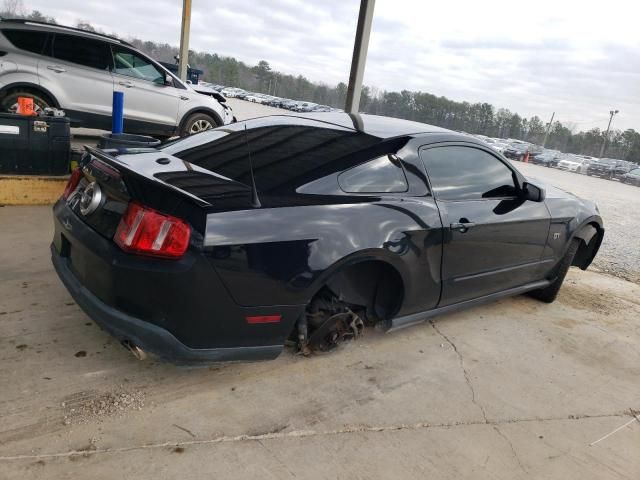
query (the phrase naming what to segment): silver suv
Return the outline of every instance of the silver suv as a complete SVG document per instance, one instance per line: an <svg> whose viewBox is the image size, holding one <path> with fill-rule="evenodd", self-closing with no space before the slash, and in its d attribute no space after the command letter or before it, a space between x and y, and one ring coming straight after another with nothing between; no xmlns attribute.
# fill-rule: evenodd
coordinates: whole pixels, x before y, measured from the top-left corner
<svg viewBox="0 0 640 480"><path fill-rule="evenodd" d="M125 116L124 129L126 133L136 133L168 137L176 135L183 136L236 121L229 106L213 97L198 93L189 85L183 82L157 62L125 42L108 36L57 25L21 20L0 20L0 111L9 111L15 108L19 96L32 96L37 109L51 106L63 109L72 120L72 125L109 130L111 126L112 95L114 91L124 91Z"/></svg>

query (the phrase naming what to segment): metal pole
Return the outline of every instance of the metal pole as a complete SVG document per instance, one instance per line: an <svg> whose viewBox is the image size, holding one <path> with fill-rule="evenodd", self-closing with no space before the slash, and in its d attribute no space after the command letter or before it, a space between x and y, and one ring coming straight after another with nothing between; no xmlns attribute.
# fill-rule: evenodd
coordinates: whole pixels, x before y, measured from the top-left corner
<svg viewBox="0 0 640 480"><path fill-rule="evenodd" d="M361 0L357 26L354 45L353 55L345 105L345 112L350 113L358 113L359 107L363 77L366 60L374 10L375 0Z"/></svg>
<svg viewBox="0 0 640 480"><path fill-rule="evenodd" d="M610 113L610 117L605 135L601 148L599 158L603 158L604 153L608 138L613 116L620 112L617 110L611 110Z"/></svg>
<svg viewBox="0 0 640 480"><path fill-rule="evenodd" d="M181 27L179 67L179 76L183 81L187 80L188 59L190 30L191 12L191 6L192 0L183 0L182 22Z"/></svg>
<svg viewBox="0 0 640 480"><path fill-rule="evenodd" d="M113 91L112 110L112 134L123 134L124 106L124 93L120 91Z"/></svg>
<svg viewBox="0 0 640 480"><path fill-rule="evenodd" d="M554 120L555 112L553 112L545 133L545 136L543 142L542 147L545 148L553 121Z"/></svg>

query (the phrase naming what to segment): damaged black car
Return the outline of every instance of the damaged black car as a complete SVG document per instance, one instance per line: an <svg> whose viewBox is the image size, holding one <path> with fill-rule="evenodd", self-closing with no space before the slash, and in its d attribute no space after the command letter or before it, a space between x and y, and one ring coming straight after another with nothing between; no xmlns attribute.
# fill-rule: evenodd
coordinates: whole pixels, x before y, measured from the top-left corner
<svg viewBox="0 0 640 480"><path fill-rule="evenodd" d="M150 352L176 363L274 359L288 342L302 353L329 349L361 334L368 324L390 331L421 322L433 316L506 296L527 293L545 302L553 302L571 264L586 270L599 249L605 231L596 204L523 176L509 161L473 137L415 122L374 116L327 113L302 117L282 115L258 118L214 129L154 149L100 150L89 148L54 208L55 235L50 249L57 273L77 303L98 324L136 352Z"/></svg>

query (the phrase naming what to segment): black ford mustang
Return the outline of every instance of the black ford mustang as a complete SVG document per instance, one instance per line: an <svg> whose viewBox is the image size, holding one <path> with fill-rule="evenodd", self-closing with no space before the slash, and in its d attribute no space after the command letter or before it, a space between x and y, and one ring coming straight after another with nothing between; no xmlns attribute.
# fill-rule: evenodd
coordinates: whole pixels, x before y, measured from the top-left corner
<svg viewBox="0 0 640 480"><path fill-rule="evenodd" d="M587 269L598 250L605 232L596 205L559 190L532 183L500 155L475 138L423 124L374 116L327 113L304 118L284 115L259 118L215 129L155 149L88 151L54 208L55 232L51 254L56 271L76 301L91 318L126 344L179 363L271 359L279 354L288 340L295 342L301 351L330 348L342 340L359 335L365 324L375 323L391 330L420 322L432 316L504 296L527 292L544 301L553 302L570 265Z"/></svg>

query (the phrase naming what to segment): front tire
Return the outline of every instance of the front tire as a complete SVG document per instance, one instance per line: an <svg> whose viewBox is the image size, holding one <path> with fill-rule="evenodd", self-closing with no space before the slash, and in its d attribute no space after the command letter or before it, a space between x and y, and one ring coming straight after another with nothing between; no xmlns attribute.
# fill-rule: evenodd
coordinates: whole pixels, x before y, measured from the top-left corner
<svg viewBox="0 0 640 480"><path fill-rule="evenodd" d="M573 239L564 257L556 266L550 276L553 279L551 284L543 288L529 292L530 296L546 303L552 303L556 299L567 273L580 246L581 239Z"/></svg>
<svg viewBox="0 0 640 480"><path fill-rule="evenodd" d="M217 122L209 115L202 113L196 113L189 116L185 122L181 130L180 135L182 137L184 137L195 134L214 128L218 126Z"/></svg>

